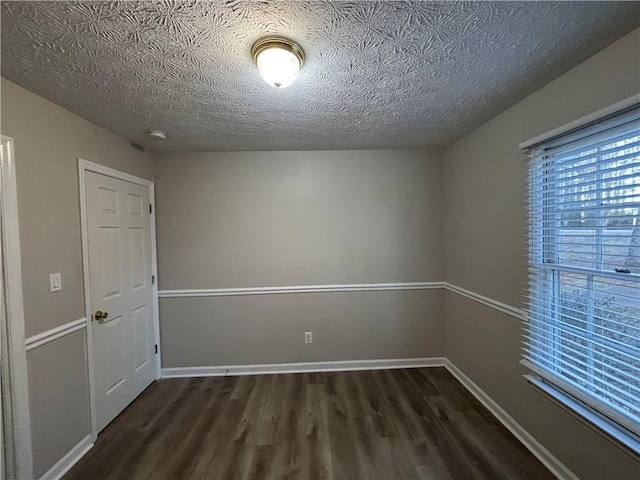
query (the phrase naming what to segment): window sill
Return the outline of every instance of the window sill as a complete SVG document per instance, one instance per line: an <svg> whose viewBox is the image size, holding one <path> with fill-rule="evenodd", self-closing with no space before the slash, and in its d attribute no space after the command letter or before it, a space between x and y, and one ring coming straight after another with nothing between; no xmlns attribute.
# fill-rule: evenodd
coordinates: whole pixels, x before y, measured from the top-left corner
<svg viewBox="0 0 640 480"><path fill-rule="evenodd" d="M527 380L534 388L597 432L602 435L624 451L634 457L640 456L640 438L627 430L619 426L582 402L567 394L534 375L530 374L524 376Z"/></svg>

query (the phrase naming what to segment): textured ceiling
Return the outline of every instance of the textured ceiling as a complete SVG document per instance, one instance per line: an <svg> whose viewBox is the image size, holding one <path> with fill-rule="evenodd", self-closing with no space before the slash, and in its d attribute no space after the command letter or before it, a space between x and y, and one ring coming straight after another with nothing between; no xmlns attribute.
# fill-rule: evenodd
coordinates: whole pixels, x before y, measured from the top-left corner
<svg viewBox="0 0 640 480"><path fill-rule="evenodd" d="M7 78L128 139L156 151L402 148L445 146L614 41L640 24L640 2L578 2L232 1L213 2L175 1L141 2L94 1L56 2L1 2L2 75ZM259 77L249 51L256 38L273 33L290 36L305 48L307 60L296 83L284 90L273 89ZM145 139L144 130L157 127L169 133L166 142Z"/></svg>

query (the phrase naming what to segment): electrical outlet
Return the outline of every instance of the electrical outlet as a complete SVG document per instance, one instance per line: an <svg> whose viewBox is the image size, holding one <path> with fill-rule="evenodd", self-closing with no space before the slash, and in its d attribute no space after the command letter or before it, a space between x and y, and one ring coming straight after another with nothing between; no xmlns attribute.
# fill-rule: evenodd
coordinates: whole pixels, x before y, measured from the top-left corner
<svg viewBox="0 0 640 480"><path fill-rule="evenodd" d="M304 343L307 344L312 344L313 340L312 336L312 332L309 331L304 333Z"/></svg>

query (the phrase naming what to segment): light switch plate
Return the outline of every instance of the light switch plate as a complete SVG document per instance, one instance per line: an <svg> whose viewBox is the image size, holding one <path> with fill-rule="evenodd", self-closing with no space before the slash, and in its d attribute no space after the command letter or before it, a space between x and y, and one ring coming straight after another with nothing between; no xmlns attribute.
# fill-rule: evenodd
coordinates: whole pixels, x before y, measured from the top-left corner
<svg viewBox="0 0 640 480"><path fill-rule="evenodd" d="M52 292L61 291L62 289L61 274L59 273L52 273L54 274L50 274L50 292Z"/></svg>

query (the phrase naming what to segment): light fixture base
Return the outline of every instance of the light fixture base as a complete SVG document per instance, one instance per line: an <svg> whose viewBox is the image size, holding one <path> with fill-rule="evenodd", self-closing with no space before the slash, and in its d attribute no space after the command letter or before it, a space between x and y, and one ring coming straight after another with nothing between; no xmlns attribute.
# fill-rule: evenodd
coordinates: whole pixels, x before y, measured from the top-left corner
<svg viewBox="0 0 640 480"><path fill-rule="evenodd" d="M167 134L163 131L155 129L153 129L147 131L147 135L152 138L155 139L160 140L164 140L167 138Z"/></svg>
<svg viewBox="0 0 640 480"><path fill-rule="evenodd" d="M279 48L290 52L297 57L300 63L300 68L304 64L305 56L304 50L302 48L299 44L292 40L283 36L277 35L270 35L258 39L253 45L251 49L252 58L257 64L257 60L260 53L269 48Z"/></svg>

